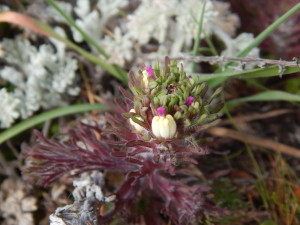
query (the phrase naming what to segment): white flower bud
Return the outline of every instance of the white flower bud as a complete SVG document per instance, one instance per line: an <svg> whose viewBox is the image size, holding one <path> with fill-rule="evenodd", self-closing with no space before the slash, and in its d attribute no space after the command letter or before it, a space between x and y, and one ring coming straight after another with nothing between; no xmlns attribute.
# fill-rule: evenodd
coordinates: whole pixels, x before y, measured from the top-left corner
<svg viewBox="0 0 300 225"><path fill-rule="evenodd" d="M147 88L149 85L149 79L148 74L145 70L142 72L143 76L143 81L142 79L144 86L145 87Z"/></svg>
<svg viewBox="0 0 300 225"><path fill-rule="evenodd" d="M158 138L165 138L165 139L174 137L176 133L176 123L174 119L171 115L167 114L169 115L163 116L155 116L152 120L152 131L154 135Z"/></svg>
<svg viewBox="0 0 300 225"><path fill-rule="evenodd" d="M130 117L129 121L132 126L133 126L136 131L140 132L145 131L145 128L141 126L137 123L135 123ZM131 109L130 112L136 113L134 109ZM142 118L141 117L137 117L137 119L142 121Z"/></svg>

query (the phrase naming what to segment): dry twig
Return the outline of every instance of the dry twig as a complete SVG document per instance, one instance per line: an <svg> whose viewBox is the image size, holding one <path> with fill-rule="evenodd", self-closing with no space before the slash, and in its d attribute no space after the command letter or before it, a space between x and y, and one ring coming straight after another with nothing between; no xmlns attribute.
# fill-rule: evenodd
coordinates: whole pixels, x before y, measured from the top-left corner
<svg viewBox="0 0 300 225"><path fill-rule="evenodd" d="M89 81L82 64L79 64L80 71L84 84L85 87L87 92L87 96L90 104L95 104L95 101L91 86L90 87ZM92 112L92 114L94 119L97 120L97 113L94 109Z"/></svg>
<svg viewBox="0 0 300 225"><path fill-rule="evenodd" d="M262 113L258 114L241 116L233 117L231 121L231 119L226 119L220 122L219 125L225 125L232 124L232 120L237 123L243 123L255 120L259 120L274 117L279 116L285 114L292 113L296 113L300 111L289 109L278 109L280 110L269 111L271 112Z"/></svg>
<svg viewBox="0 0 300 225"><path fill-rule="evenodd" d="M213 127L209 129L206 131L212 135L223 137L228 137L244 142L251 144L269 149L281 153L290 155L294 157L300 158L300 150L280 143L267 139L255 137L256 136L249 135L239 131L236 131L229 129L221 127Z"/></svg>
<svg viewBox="0 0 300 225"><path fill-rule="evenodd" d="M171 59L174 60L180 60L196 62L207 62L213 64L218 63L229 62L250 63L256 63L262 67L267 64L271 65L275 65L285 67L300 67L300 63L297 57L293 58L293 61L277 60L250 57L244 58L233 57L217 56L185 56L183 57L175 57Z"/></svg>

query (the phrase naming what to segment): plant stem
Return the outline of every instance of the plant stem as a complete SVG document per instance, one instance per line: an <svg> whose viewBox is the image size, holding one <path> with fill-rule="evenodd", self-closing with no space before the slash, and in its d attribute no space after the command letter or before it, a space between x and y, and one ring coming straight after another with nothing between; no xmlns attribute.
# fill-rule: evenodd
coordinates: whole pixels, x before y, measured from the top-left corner
<svg viewBox="0 0 300 225"><path fill-rule="evenodd" d="M197 62L208 62L212 64L223 62L229 62L250 63L256 63L262 67L266 65L267 64L272 65L276 65L286 67L300 67L300 63L296 57L293 61L277 60L266 59L260 58L248 57L242 58L235 57L215 56L185 56L183 57L176 57L171 59L176 60L181 60Z"/></svg>

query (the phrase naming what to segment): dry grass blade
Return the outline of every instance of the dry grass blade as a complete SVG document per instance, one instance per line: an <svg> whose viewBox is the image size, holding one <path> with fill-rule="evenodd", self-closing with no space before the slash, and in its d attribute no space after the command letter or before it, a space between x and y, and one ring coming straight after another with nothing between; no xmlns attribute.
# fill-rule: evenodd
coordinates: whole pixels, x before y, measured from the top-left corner
<svg viewBox="0 0 300 225"><path fill-rule="evenodd" d="M82 64L80 63L79 65L80 73L84 83L85 88L87 92L87 96L90 104L95 104L94 94L93 94L91 86L89 82L89 80L85 71ZM95 120L96 122L97 118L97 113L94 109L92 112L93 117Z"/></svg>
<svg viewBox="0 0 300 225"><path fill-rule="evenodd" d="M214 127L207 130L208 133L215 136L226 137L228 137L244 142L254 145L262 147L278 152L300 158L300 150L280 143L273 141L268 139L260 138L240 132L241 131L236 131L229 129L221 127Z"/></svg>
<svg viewBox="0 0 300 225"><path fill-rule="evenodd" d="M296 113L300 111L289 109L280 109L278 110L271 111L269 112L256 114L252 115L248 115L235 117L231 118L237 123L243 123L251 121L256 120L264 119L278 116L290 113ZM225 125L232 124L232 123L231 119L227 119L222 121L218 124L222 125Z"/></svg>
<svg viewBox="0 0 300 225"><path fill-rule="evenodd" d="M10 11L6 12L4 12L0 13L0 22L5 22L10 23L21 26L21 27L26 28L43 35L47 36L51 36L51 34L44 29L42 29L41 25L35 20L25 15L18 13Z"/></svg>

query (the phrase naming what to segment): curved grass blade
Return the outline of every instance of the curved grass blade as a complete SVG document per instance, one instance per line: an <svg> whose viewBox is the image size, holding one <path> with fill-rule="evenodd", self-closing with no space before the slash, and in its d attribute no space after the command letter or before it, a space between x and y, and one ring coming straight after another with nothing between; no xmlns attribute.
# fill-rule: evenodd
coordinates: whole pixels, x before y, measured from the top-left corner
<svg viewBox="0 0 300 225"><path fill-rule="evenodd" d="M241 103L249 102L264 101L285 101L296 102L300 102L300 95L293 94L282 91L274 90L268 90L255 95L250 96L233 100L227 102L226 105L228 108L232 108Z"/></svg>
<svg viewBox="0 0 300 225"><path fill-rule="evenodd" d="M199 19L198 24L197 34L193 48L192 55L195 56L196 56L199 48L201 36L202 29L203 25L205 10L206 2L208 1L204 0L206 1L203 1L203 5L201 10ZM192 71L195 72L196 64L197 63L192 63Z"/></svg>
<svg viewBox="0 0 300 225"><path fill-rule="evenodd" d="M269 66L271 67L264 68L260 68L238 72L219 73L207 74L202 74L198 73L190 74L194 77L196 77L201 81L212 81L216 79L235 78L245 79L254 78L262 78L278 76L282 76L298 72L300 72L300 68L298 67L286 67L284 73L281 74L279 68L276 66ZM209 86L216 86L215 83L211 82Z"/></svg>
<svg viewBox="0 0 300 225"><path fill-rule="evenodd" d="M292 8L279 18L270 25L263 31L244 49L235 56L238 57L243 57L247 55L253 48L257 46L264 40L276 29L283 23L287 20L299 10L300 10L300 3L298 3ZM225 77L219 78L212 81L208 83L210 87L214 87L219 85L223 83L227 80L225 75ZM229 74L228 69L226 69L224 73ZM232 65L234 65L234 63L228 63L227 66ZM217 70L217 72L222 73L222 71L221 70ZM231 75L227 76L230 77L230 76Z"/></svg>
<svg viewBox="0 0 300 225"><path fill-rule="evenodd" d="M300 3L297 4L283 15L275 21L262 32L243 50L237 54L237 57L243 57L247 55L253 48L257 46L265 39L276 29L284 22L297 12L299 9L300 11Z"/></svg>
<svg viewBox="0 0 300 225"><path fill-rule="evenodd" d="M49 4L63 16L67 22L77 30L88 44L96 49L99 54L103 55L105 59L109 59L110 57L96 42L75 23L73 19L68 16L53 0L46 0L48 3ZM119 66L115 65L112 65L112 66L115 70L115 72L119 74L119 79L122 80L126 81L126 83L127 85L127 80L126 80L127 74L126 72L122 70Z"/></svg>
<svg viewBox="0 0 300 225"><path fill-rule="evenodd" d="M1 133L0 134L0 145L9 139L13 137L30 128L46 121L52 119L71 114L80 113L93 110L107 110L110 108L109 107L103 104L82 104L78 105L74 105L56 109L42 113L26 120L21 122L6 130Z"/></svg>
<svg viewBox="0 0 300 225"><path fill-rule="evenodd" d="M73 19L68 16L55 2L56 1L50 0L46 0L50 6L51 5L59 14L64 17L67 22L78 31L87 43L88 43L96 49L98 53L102 55L107 59L109 58L109 56L94 40L79 27L73 20Z"/></svg>
<svg viewBox="0 0 300 225"><path fill-rule="evenodd" d="M9 11L0 13L0 22L6 22L18 25L19 26L27 28L42 35L49 37L52 37L64 43L69 47L76 51L84 57L95 64L99 66L116 77L118 79L127 85L128 81L129 81L125 71L120 68L110 64L102 60L98 57L88 52L72 42L58 34L50 27L48 25L44 24L37 20L25 15L18 13Z"/></svg>

